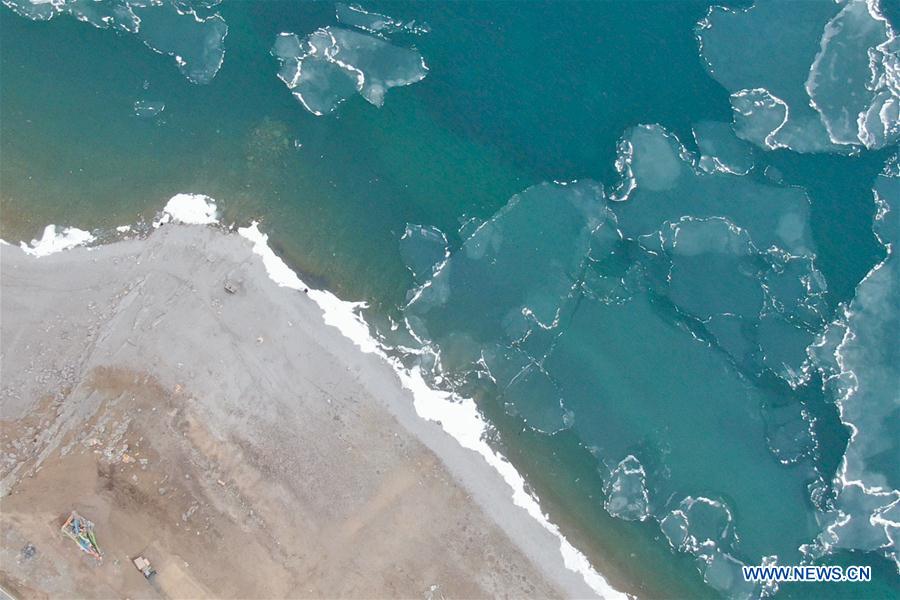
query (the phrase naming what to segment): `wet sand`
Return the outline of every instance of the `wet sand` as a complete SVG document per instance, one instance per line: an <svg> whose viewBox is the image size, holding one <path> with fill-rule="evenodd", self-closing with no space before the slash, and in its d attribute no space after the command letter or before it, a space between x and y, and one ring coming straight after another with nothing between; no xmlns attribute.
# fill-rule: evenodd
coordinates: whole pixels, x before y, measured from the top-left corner
<svg viewBox="0 0 900 600"><path fill-rule="evenodd" d="M0 585L16 597L243 598L322 597L386 598L585 597L594 595L580 576L564 567L557 539L511 500L511 489L478 453L464 449L438 426L417 417L411 396L382 358L361 352L336 329L324 324L320 308L305 294L273 284L248 240L214 227L169 224L141 239L70 250L37 259L8 244L0 247L0 352ZM105 558L99 565L58 530L71 509L92 520ZM147 556L159 573L147 582L129 561L137 555Z"/></svg>

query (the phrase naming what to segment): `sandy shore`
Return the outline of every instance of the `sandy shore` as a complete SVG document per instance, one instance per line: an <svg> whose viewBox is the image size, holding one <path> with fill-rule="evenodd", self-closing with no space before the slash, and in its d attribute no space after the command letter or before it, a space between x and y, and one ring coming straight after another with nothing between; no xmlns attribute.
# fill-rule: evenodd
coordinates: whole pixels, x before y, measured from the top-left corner
<svg viewBox="0 0 900 600"><path fill-rule="evenodd" d="M322 311L306 294L273 284L248 240L212 226L166 225L145 238L34 258L7 244L0 249L2 382L0 401L0 584L14 595L24 597L230 597L239 598L322 597L592 597L581 576L565 568L558 539L512 502L510 486L475 452L463 448L436 424L417 417L412 398L384 359L360 351L336 329L323 323ZM73 508L94 522L105 557L101 566L58 532L63 519ZM154 582L145 580L129 560L141 553L159 570Z"/></svg>

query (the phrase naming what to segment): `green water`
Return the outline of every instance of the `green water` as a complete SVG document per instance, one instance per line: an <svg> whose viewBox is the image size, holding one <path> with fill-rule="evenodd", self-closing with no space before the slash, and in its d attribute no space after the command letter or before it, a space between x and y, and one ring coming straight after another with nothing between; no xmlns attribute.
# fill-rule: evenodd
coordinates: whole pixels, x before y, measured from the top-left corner
<svg viewBox="0 0 900 600"><path fill-rule="evenodd" d="M711 297L732 297L719 286L736 269L759 269L765 255L674 263L690 284L686 289L659 287L664 267L643 254L638 239L662 227L642 208L671 203L692 216L725 215L727 211L700 213L684 199L705 198L724 206L733 193L777 215L779 198L809 198L804 243L815 249L815 268L828 283L810 330L821 331L886 251L873 232L873 182L897 146L862 151L858 156L751 149L754 170L746 176L689 177L651 194L655 179L688 167L665 155L661 138L635 144L638 190L623 204L602 200L627 239L616 247L595 232L584 248L569 249L567 235L546 225L560 213L540 200L532 211L494 223L523 246L544 235L532 262L559 252L560 269L521 263L506 247L494 256L515 267L497 274L476 260L461 280L464 262L453 258L447 279L454 312L404 307L415 283L401 256L400 241L408 222L436 227L446 234L450 251L459 257L476 245L460 227L493 219L514 195L543 182L591 179L611 189L617 184L617 142L638 124L658 124L694 152L693 126L702 121L731 122L730 90L710 75L699 53L694 27L707 13L709 2L376 2L364 8L430 25L427 35L392 36L397 45L416 47L430 68L424 81L390 90L381 109L352 96L331 115L317 118L305 110L275 76L278 64L269 51L278 32L304 34L336 22L331 3L226 1L217 9L229 26L224 65L208 86L188 83L171 58L152 52L132 35L97 29L66 16L36 23L0 8L0 236L6 240L31 240L49 223L95 230L151 218L177 192L203 193L217 199L225 222L259 220L277 252L310 281L350 300L369 300L373 324L416 314L449 361L455 352L464 359L452 379L473 396L496 429L495 442L525 474L552 518L616 588L647 597L714 597L690 552L674 552L656 520L686 495L720 497L731 508L741 542L732 551L750 565L776 552L784 565L799 561L798 544L811 542L820 529L807 486L819 472L829 481L844 454L849 435L830 396L814 377L796 391L767 369L771 366L724 343L728 324L697 324ZM476 353L499 344L539 356L576 424L564 426L564 412L550 402L559 431L549 436L526 427L522 417L547 413L540 387L508 392L467 370ZM644 521L616 519L604 508L611 471L627 453L639 454L654 493ZM516 308L514 295L522 292L559 311L564 330L551 340L538 331L521 344L483 318L489 308ZM823 559L875 565L876 582L859 587L784 585L782 596L888 597L898 589L897 569L883 556L857 553ZM814 416L817 447L790 465L781 465L767 443L774 422L796 426L800 407ZM593 293L620 277L636 277L625 304L610 306L562 294L574 282ZM138 119L132 108L137 99L162 100L167 108L155 119ZM751 212L737 220L759 241L775 228ZM796 340L780 329L764 342L773 354L793 352ZM685 333L692 329L697 336L714 336L722 345L711 350ZM551 299L547 273L565 282ZM464 286L473 286L475 299L458 302ZM767 166L778 168L780 179L762 174ZM751 297L734 291L735 307ZM514 289L506 306L499 290ZM836 7L817 8L828 19ZM744 338L728 329L735 344Z"/></svg>

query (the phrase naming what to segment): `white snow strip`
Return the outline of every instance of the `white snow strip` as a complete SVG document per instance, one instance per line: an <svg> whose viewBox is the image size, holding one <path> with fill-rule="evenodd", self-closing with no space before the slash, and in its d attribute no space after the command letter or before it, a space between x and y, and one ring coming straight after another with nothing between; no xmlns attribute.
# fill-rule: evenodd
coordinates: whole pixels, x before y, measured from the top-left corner
<svg viewBox="0 0 900 600"><path fill-rule="evenodd" d="M364 302L350 302L342 301L329 291L310 289L297 275L267 244L268 235L261 232L258 227L258 223L254 221L249 227L238 228L238 234L254 243L253 252L262 257L263 263L270 278L280 286L307 292L309 296L323 310L325 323L336 328L346 337L350 339L365 352L383 354L376 342L371 336L367 324L358 314L358 309L367 307Z"/></svg>
<svg viewBox="0 0 900 600"><path fill-rule="evenodd" d="M507 459L492 449L483 438L487 425L477 409L474 400L455 397L451 394L430 388L425 381L418 367L409 372L392 361L402 384L413 393L415 408L420 417L437 422L464 447L478 452L503 478L510 487L514 504L524 509L546 529L560 540L560 549L566 568L581 575L585 582L602 598L615 598L628 599L626 595L614 589L592 566L585 555L573 546L541 510L538 499L526 491L524 479Z"/></svg>

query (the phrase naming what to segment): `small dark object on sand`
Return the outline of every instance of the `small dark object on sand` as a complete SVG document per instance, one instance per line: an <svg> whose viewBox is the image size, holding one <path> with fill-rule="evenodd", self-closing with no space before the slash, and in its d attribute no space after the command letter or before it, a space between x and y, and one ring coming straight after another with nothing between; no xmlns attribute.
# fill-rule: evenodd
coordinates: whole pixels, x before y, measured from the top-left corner
<svg viewBox="0 0 900 600"><path fill-rule="evenodd" d="M27 543L22 549L21 553L23 558L27 560L32 558L36 553L36 548L32 543Z"/></svg>

